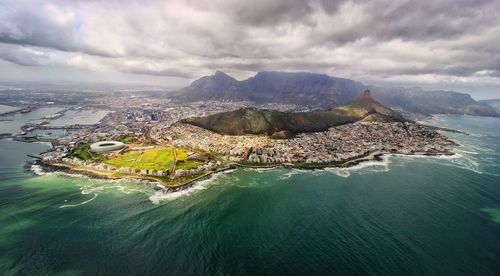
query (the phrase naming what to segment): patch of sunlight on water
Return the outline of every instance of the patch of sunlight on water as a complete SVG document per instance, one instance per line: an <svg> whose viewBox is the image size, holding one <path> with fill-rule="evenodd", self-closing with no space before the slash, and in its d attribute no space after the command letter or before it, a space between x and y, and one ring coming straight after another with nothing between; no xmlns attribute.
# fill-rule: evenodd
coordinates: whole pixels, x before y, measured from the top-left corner
<svg viewBox="0 0 500 276"><path fill-rule="evenodd" d="M500 209L492 208L485 208L481 209L481 211L487 214L493 222L500 224Z"/></svg>

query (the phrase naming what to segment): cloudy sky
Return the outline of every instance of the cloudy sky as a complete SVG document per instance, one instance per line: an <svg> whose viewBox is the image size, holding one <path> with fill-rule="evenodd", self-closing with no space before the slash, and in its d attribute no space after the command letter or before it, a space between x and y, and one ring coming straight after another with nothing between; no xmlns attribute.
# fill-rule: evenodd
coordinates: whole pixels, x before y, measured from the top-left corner
<svg viewBox="0 0 500 276"><path fill-rule="evenodd" d="M104 0L100 1L0 0L0 81L11 81L140 83L156 85L182 86L203 75L213 74L214 70L221 70L241 80L263 70L308 71L349 78L369 84L400 86L421 86L428 89L443 89L469 92L477 98L500 98L500 0L451 0L417 1L379 0L375 1L293 0L256 0L252 1L206 0L122 1Z"/></svg>

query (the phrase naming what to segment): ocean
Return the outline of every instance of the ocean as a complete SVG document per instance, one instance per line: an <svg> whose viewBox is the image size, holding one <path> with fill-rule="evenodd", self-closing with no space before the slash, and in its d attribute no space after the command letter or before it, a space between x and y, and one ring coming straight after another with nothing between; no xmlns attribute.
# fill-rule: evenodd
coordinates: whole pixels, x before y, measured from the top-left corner
<svg viewBox="0 0 500 276"><path fill-rule="evenodd" d="M331 274L352 275L437 275L500 275L500 118L443 115L434 117L424 123L463 130L471 135L444 133L460 144L452 157L414 157L386 155L381 162L368 162L352 168L309 171L281 169L261 170L237 169L201 182L189 190L165 195L157 191L154 184L134 181L107 181L54 173L45 173L25 163L31 159L26 154L36 154L47 149L49 145L37 143L28 144L7 140L0 141L0 274L125 275L249 275L262 274L285 275Z"/></svg>

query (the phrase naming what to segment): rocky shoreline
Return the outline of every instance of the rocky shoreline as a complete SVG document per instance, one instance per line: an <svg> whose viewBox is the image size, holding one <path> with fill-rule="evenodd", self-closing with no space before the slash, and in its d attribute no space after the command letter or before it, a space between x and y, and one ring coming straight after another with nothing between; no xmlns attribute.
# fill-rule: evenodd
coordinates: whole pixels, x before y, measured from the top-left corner
<svg viewBox="0 0 500 276"><path fill-rule="evenodd" d="M192 179L187 180L178 185L170 185L170 183L164 182L157 178L147 176L137 175L128 175L120 176L114 175L110 173L100 172L93 170L82 168L75 168L68 165L62 164L53 164L45 162L41 160L37 160L32 164L41 166L44 171L51 172L62 172L67 174L80 175L84 175L90 178L96 179L113 180L123 179L136 180L143 180L148 181L152 183L156 183L160 184L165 192L175 192L187 189L191 187L197 183L197 182L211 178L214 175L229 170L236 168L234 165L230 165L222 167L218 169L204 174L199 176Z"/></svg>
<svg viewBox="0 0 500 276"><path fill-rule="evenodd" d="M251 164L253 165L238 164L238 166L245 168L254 168L258 169L267 168L271 169L274 168L288 168L292 169L315 170L320 170L328 168L347 168L352 167L364 162L375 161L382 161L382 157L387 154L396 154L410 156L451 156L456 153L450 151L438 152L419 152L410 154L397 152L391 152L375 151L367 154L363 156L350 159L335 164L327 163L301 164L284 163L278 164L265 164L259 165Z"/></svg>
<svg viewBox="0 0 500 276"><path fill-rule="evenodd" d="M439 152L421 152L409 154L390 152L374 151L364 156L355 158L338 164L311 164L303 165L285 163L273 164L249 165L235 163L229 164L218 169L186 181L178 185L170 185L156 178L152 177L137 175L130 175L118 176L110 173L100 172L88 169L80 168L74 168L68 165L60 164L53 164L38 160L33 163L39 165L46 171L51 172L60 171L68 174L83 175L96 179L114 180L121 179L126 179L145 180L154 183L158 183L163 187L162 190L166 193L172 193L188 189L195 185L201 181L209 179L215 175L221 173L240 167L240 168L261 169L266 168L271 169L282 168L308 170L321 170L329 168L346 168L355 166L364 162L375 161L381 161L384 154L400 154L410 156L450 156L455 154L451 151Z"/></svg>

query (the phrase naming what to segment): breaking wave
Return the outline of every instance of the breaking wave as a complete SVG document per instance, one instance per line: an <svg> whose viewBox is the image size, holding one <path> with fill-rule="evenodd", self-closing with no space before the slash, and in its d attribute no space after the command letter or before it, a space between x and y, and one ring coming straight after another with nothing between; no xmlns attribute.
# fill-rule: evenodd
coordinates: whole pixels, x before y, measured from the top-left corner
<svg viewBox="0 0 500 276"><path fill-rule="evenodd" d="M74 207L84 205L92 201L96 198L97 198L98 194L96 192L93 197L91 199L84 201L80 203L74 204L68 204L62 205L58 208L63 208Z"/></svg>
<svg viewBox="0 0 500 276"><path fill-rule="evenodd" d="M43 169L42 166L35 164L33 164L30 168L30 169L35 175L39 176L47 174Z"/></svg>
<svg viewBox="0 0 500 276"><path fill-rule="evenodd" d="M325 168L324 170L327 172L332 173L338 176L343 177L349 177L353 173L363 174L366 173L385 172L389 171L390 158L391 154L385 154L381 156L382 160L378 161L377 160L369 161L362 162L354 166L345 168Z"/></svg>
<svg viewBox="0 0 500 276"><path fill-rule="evenodd" d="M206 179L194 182L192 186L182 190L174 192L167 192L165 188L159 190L154 192L153 194L149 196L149 200L154 204L159 204L163 201L171 201L186 197L187 196L195 194L201 191L205 190L211 185L215 183L220 181L220 178L232 172L236 171L236 169L228 170L212 174Z"/></svg>
<svg viewBox="0 0 500 276"><path fill-rule="evenodd" d="M286 180L291 178L292 176L307 172L306 170L296 169L290 169L285 173L281 175L280 175L279 179L282 180Z"/></svg>

